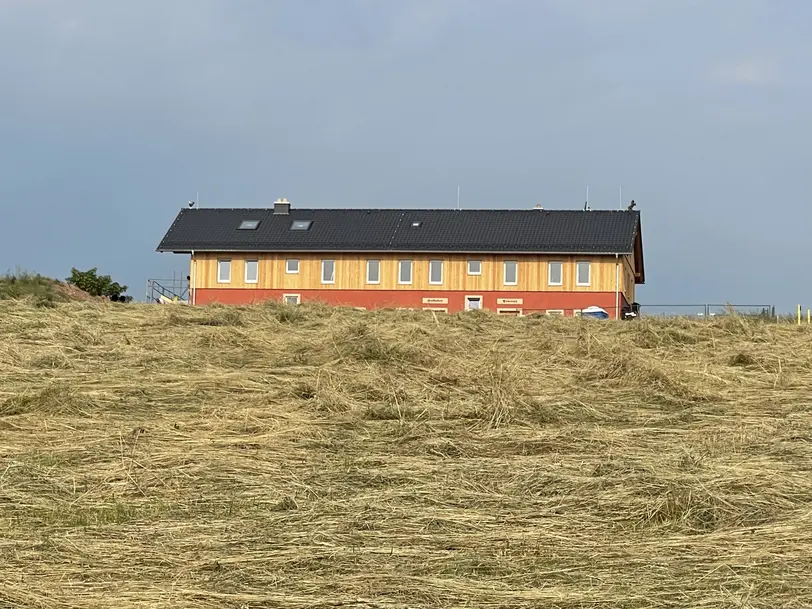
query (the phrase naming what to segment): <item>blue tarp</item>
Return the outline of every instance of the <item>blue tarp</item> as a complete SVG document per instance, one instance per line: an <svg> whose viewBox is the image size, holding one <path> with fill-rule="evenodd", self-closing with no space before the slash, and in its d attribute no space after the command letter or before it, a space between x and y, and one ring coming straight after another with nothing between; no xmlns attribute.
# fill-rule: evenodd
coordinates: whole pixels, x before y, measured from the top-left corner
<svg viewBox="0 0 812 609"><path fill-rule="evenodd" d="M581 316L585 317L601 319L608 319L609 317L608 313L603 309L599 307L595 306L591 306L581 311Z"/></svg>

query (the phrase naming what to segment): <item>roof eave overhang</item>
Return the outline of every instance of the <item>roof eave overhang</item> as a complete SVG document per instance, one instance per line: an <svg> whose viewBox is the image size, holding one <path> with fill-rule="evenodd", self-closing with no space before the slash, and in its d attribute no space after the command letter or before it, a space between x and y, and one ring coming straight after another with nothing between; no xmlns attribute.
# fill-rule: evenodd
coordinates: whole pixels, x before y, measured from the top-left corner
<svg viewBox="0 0 812 609"><path fill-rule="evenodd" d="M563 255L570 256L577 255L604 256L627 255L634 254L633 250L592 251L578 250L565 251L561 250L487 250L465 249L454 250L420 249L382 249L366 248L358 249L336 248L313 248L301 249L285 248L273 249L269 248L227 247L215 248L202 246L204 247L174 248L158 248L157 251L163 253L189 254L193 252L202 253L240 253L244 252L261 253L381 253L446 254L471 254L494 255Z"/></svg>

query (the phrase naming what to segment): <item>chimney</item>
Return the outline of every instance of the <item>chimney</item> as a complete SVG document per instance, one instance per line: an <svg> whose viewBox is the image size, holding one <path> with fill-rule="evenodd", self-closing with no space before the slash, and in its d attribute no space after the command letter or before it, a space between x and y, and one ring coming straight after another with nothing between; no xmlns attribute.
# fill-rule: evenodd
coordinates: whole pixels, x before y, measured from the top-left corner
<svg viewBox="0 0 812 609"><path fill-rule="evenodd" d="M284 199L278 199L274 202L273 215L289 215L290 211L290 204L287 199L283 198Z"/></svg>

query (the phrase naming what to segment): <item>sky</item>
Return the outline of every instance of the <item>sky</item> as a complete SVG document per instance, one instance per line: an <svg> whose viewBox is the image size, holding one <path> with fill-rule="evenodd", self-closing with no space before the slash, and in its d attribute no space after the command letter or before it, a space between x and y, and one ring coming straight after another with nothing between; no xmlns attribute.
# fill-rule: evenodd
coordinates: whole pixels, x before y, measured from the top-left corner
<svg viewBox="0 0 812 609"><path fill-rule="evenodd" d="M806 262L812 217L812 4L789 0L267 0L0 0L0 270L21 268L64 279L72 267L97 269L130 287L129 293L142 300L147 278L188 274L188 258L154 251L179 209L192 199L205 207L264 207L283 196L299 207L455 207L458 185L462 208L582 208L588 191L592 209L614 209L634 199L642 215L647 283L636 294L642 304L718 303L771 304L789 312L797 303L812 305L812 266Z"/></svg>

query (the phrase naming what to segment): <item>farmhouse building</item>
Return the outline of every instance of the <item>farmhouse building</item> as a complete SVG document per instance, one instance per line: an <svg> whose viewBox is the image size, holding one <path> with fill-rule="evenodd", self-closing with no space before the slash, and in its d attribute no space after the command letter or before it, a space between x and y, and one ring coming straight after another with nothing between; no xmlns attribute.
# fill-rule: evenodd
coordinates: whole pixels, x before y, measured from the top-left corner
<svg viewBox="0 0 812 609"><path fill-rule="evenodd" d="M614 318L635 301L635 286L645 280L640 211L505 210L381 209L296 209L283 199L270 208L194 208L181 210L159 245L158 251L190 255L189 298L192 304L247 304L270 299L291 304L313 301L368 309L381 307L423 309L451 312L481 308L517 315L541 312L571 316L590 306L601 306Z"/></svg>

